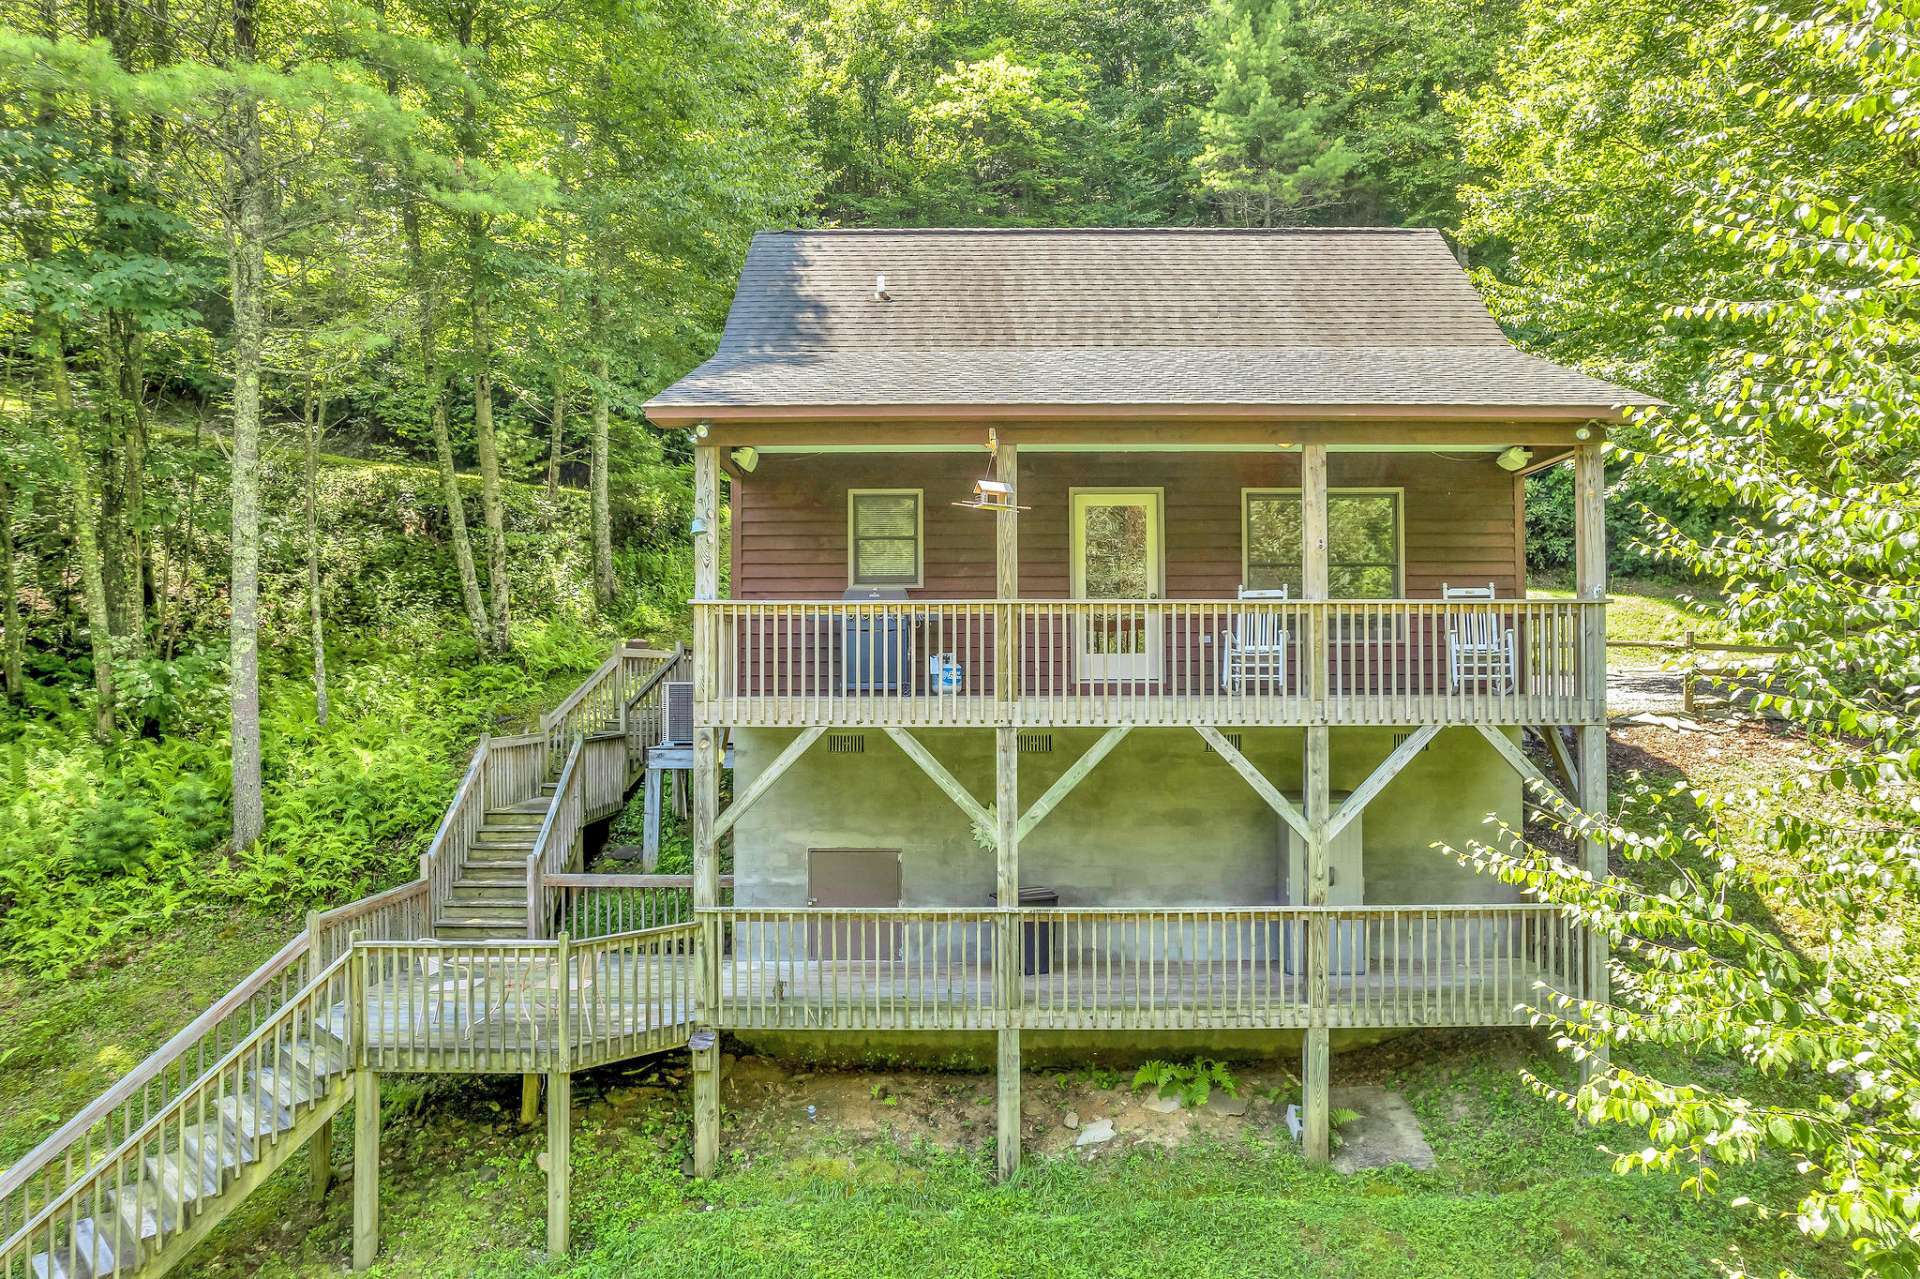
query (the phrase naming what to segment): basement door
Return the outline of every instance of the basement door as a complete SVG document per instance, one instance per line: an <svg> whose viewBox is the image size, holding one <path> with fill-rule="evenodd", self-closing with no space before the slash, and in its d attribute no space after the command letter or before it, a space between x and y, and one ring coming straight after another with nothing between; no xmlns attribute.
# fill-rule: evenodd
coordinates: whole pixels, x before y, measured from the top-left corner
<svg viewBox="0 0 1920 1279"><path fill-rule="evenodd" d="M898 908L901 903L901 852L896 849L815 849L808 849L808 907L821 910L852 911L877 908ZM898 924L892 920L851 913L812 917L808 933L810 958L827 961L855 961L898 958Z"/></svg>
<svg viewBox="0 0 1920 1279"><path fill-rule="evenodd" d="M1156 681L1160 678L1162 617L1146 603L1159 600L1163 589L1162 494L1157 488L1126 490L1075 490L1071 493L1072 589L1074 599L1090 601L1117 601L1108 607L1082 610L1076 628L1077 670L1084 683L1132 683Z"/></svg>

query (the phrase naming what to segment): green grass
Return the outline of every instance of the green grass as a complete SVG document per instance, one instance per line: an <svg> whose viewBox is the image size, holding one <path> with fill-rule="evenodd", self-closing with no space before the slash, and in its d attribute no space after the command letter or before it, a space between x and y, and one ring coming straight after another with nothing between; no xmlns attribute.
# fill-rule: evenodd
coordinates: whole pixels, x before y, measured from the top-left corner
<svg viewBox="0 0 1920 1279"><path fill-rule="evenodd" d="M0 970L0 1167L24 1155L69 1117L190 1022L213 996L232 987L283 945L302 925L299 919L241 907L208 905L188 911L163 933L140 940L61 981L47 981L16 970Z"/></svg>
<svg viewBox="0 0 1920 1279"><path fill-rule="evenodd" d="M545 1262L542 1130L514 1123L515 1084L508 1080L390 1089L384 1163L382 1276L613 1276L1242 1275L1394 1277L1707 1276L1732 1245L1763 1269L1806 1258L1788 1229L1757 1224L1720 1201L1697 1201L1667 1178L1616 1178L1596 1145L1608 1135L1582 1129L1519 1082L1519 1069L1565 1070L1522 1036L1431 1038L1380 1077L1407 1095L1434 1145L1439 1165L1430 1173L1401 1168L1346 1176L1305 1166L1283 1133L1267 1128L1170 1152L1140 1148L1087 1163L1068 1157L1031 1160L1011 1185L993 1183L990 1152L853 1141L776 1113L781 1103L729 1096L730 1147L722 1176L702 1184L682 1175L687 1146L685 1086L632 1089L617 1071L580 1077L574 1147L574 1253L562 1265ZM300 1176L282 1173L200 1252L195 1273L293 1279L336 1275L351 1242L349 1195L338 1185L323 1206L307 1201Z"/></svg>
<svg viewBox="0 0 1920 1279"><path fill-rule="evenodd" d="M1697 601L1704 593L1698 589L1666 582L1627 580L1610 583L1607 616L1607 640L1614 642L1680 641L1691 630L1699 640L1730 641L1736 638L1719 627ZM1644 666L1658 664L1658 650L1615 649L1609 656L1610 665ZM1573 590L1557 583L1529 589L1528 596L1547 599L1573 599Z"/></svg>

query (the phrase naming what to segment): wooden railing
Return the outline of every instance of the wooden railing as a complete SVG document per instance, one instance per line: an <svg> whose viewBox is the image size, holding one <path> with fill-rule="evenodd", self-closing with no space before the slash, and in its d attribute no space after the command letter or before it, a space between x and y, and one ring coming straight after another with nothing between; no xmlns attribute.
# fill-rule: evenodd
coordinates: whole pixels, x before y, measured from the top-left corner
<svg viewBox="0 0 1920 1279"><path fill-rule="evenodd" d="M1583 723L1604 713L1604 670L1588 643L1604 616L1604 604L1562 600L1448 601L1001 601L696 602L701 722L728 726L1075 725L1518 723ZM1011 632L1005 660L996 637Z"/></svg>
<svg viewBox="0 0 1920 1279"><path fill-rule="evenodd" d="M672 926L630 931L570 944L569 948L572 1050L570 1064L579 1068L661 1051L686 1043L695 1019L694 970L698 925L689 922Z"/></svg>
<svg viewBox="0 0 1920 1279"><path fill-rule="evenodd" d="M558 894L543 883L547 876L574 871L585 821L585 772L582 762L586 743L576 738L561 769L553 799L526 860L527 936L531 941L547 938L559 904Z"/></svg>
<svg viewBox="0 0 1920 1279"><path fill-rule="evenodd" d="M356 934L367 940L411 940L432 934L430 882L425 876L330 911L310 915L307 935L311 949L309 967L325 966L347 950L351 938Z"/></svg>
<svg viewBox="0 0 1920 1279"><path fill-rule="evenodd" d="M307 982L308 937L303 933L288 943L157 1050L64 1123L43 1142L0 1175L0 1239L6 1238L96 1167L99 1162L180 1097L211 1068L285 1004Z"/></svg>
<svg viewBox="0 0 1920 1279"><path fill-rule="evenodd" d="M661 657L652 650L639 650L647 655L643 660L629 654L628 693L623 717L628 743L628 766L631 773L645 767L646 751L663 740L665 724L665 685L670 682L692 679L692 652L683 643Z"/></svg>
<svg viewBox="0 0 1920 1279"><path fill-rule="evenodd" d="M1326 1024L1346 1027L1523 1025L1545 989L1576 996L1588 988L1580 932L1552 907L1539 904L1324 908L1061 909L1012 911L1023 968L1017 983L999 981L993 910L722 909L714 912L720 947L716 1024L729 1028L958 1029L1016 1025L1032 1028L1102 1030L1300 1027L1309 1023L1308 948L1315 918L1325 919L1330 980Z"/></svg>
<svg viewBox="0 0 1920 1279"><path fill-rule="evenodd" d="M694 917L692 877L688 875L613 874L564 874L545 877L546 888L559 894L560 929L577 940L693 922ZM731 904L733 876L720 876L721 905Z"/></svg>
<svg viewBox="0 0 1920 1279"><path fill-rule="evenodd" d="M297 1147L310 1134L306 1114L337 1103L346 1078L338 1055L331 1073L315 1061L316 1044L342 1053L340 1012L348 1003L351 955L343 955L320 971L218 1059L65 1186L0 1243L0 1276L11 1279L51 1273L105 1275L134 1274L146 1259L195 1234L203 1208L248 1166L265 1160L268 1147L286 1141ZM274 1072L274 1083L262 1082L262 1069Z"/></svg>

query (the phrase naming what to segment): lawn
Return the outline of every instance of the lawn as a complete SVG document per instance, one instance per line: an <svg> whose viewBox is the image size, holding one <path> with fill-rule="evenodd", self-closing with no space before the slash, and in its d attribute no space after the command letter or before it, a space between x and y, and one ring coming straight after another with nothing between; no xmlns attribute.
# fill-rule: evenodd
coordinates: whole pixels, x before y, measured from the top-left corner
<svg viewBox="0 0 1920 1279"><path fill-rule="evenodd" d="M728 1150L722 1176L704 1183L686 1177L688 1104L676 1054L650 1070L594 1072L577 1080L572 1257L557 1265L543 1259L542 1127L521 1128L514 1117L517 1087L511 1080L392 1088L384 1155L382 1276L624 1276L1233 1275L1397 1277L1708 1276L1731 1245L1766 1270L1797 1256L1798 1240L1782 1225L1759 1225L1719 1200L1697 1201L1668 1178L1616 1178L1598 1144L1633 1134L1585 1131L1523 1084L1521 1070L1565 1073L1534 1036L1431 1034L1335 1058L1337 1083L1372 1081L1401 1091L1419 1117L1437 1158L1431 1172L1399 1167L1346 1175L1305 1166L1271 1105L1228 1127L1212 1125L1171 1149L1149 1144L1031 1157L1015 1182L995 1185L985 1144L958 1140L958 1132L991 1130L988 1077L914 1072L787 1074L749 1060L727 1091ZM344 1185L316 1206L299 1175L283 1173L218 1231L193 1273L287 1279L337 1275L350 1249L351 1207ZM1058 1129L1064 1108L1139 1107L1125 1081L1029 1074L1025 1086L1029 1130ZM862 1094L878 1097L879 1124L843 1112ZM883 1107L904 1096L895 1119ZM347 1141L336 1143L344 1175Z"/></svg>

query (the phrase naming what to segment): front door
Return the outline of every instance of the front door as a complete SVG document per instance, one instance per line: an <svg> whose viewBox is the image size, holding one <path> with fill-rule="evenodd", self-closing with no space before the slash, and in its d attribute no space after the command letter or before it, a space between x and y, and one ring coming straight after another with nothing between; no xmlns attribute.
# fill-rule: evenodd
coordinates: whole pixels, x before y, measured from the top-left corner
<svg viewBox="0 0 1920 1279"><path fill-rule="evenodd" d="M809 849L808 854L808 906L825 910L895 908L901 905L901 870L899 849ZM865 960L898 958L898 938L894 920L851 913L844 915L814 916L809 929L809 948L812 958L826 960Z"/></svg>
<svg viewBox="0 0 1920 1279"><path fill-rule="evenodd" d="M1109 607L1082 610L1075 636L1081 680L1100 683L1157 680L1160 674L1161 620L1144 602L1159 600L1162 587L1161 498L1158 490L1078 491L1071 496L1073 594L1077 600L1118 602Z"/></svg>

